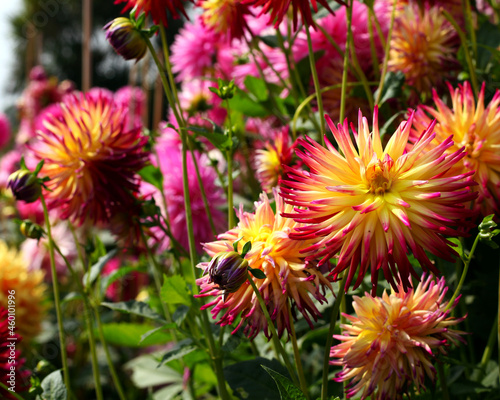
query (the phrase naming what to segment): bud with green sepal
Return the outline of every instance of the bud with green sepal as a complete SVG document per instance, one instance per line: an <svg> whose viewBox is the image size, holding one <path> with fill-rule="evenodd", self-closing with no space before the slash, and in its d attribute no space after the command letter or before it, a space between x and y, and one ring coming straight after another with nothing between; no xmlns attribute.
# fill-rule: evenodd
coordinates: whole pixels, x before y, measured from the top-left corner
<svg viewBox="0 0 500 400"><path fill-rule="evenodd" d="M21 221L15 221L19 223L20 227L20 231L25 237L38 240L42 238L45 234L44 230L37 224L29 220L25 220Z"/></svg>
<svg viewBox="0 0 500 400"><path fill-rule="evenodd" d="M8 179L7 188L10 188L16 200L21 200L27 203L32 203L36 201L40 198L43 182L47 179L41 179L37 177L38 172L40 171L43 165L43 159L36 167L35 171L31 172L26 166L23 159L20 160L21 168L10 175Z"/></svg>

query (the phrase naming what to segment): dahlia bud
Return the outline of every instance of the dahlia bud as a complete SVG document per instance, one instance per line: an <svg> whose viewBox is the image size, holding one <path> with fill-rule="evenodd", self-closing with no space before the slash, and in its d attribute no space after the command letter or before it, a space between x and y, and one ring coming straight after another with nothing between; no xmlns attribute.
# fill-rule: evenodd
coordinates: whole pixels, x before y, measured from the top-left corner
<svg viewBox="0 0 500 400"><path fill-rule="evenodd" d="M247 279L248 261L243 258L239 253L232 251L230 252L222 252L215 255L207 267L207 271L210 278L210 282L217 284L224 293L235 293Z"/></svg>
<svg viewBox="0 0 500 400"><path fill-rule="evenodd" d="M127 60L135 59L138 61L144 56L147 50L147 45L140 31L130 19L123 17L118 17L104 26L103 30L106 30L106 38L117 53Z"/></svg>
<svg viewBox="0 0 500 400"><path fill-rule="evenodd" d="M41 193L41 186L39 178L37 178L35 174L30 171L26 169L21 169L14 172L9 176L8 180L7 187L10 188L14 196L17 200L21 200L27 203L32 203L36 201L40 197Z"/></svg>
<svg viewBox="0 0 500 400"><path fill-rule="evenodd" d="M29 220L23 220L20 224L20 230L23 235L28 238L35 239L39 240L43 235L44 233L43 229L37 224Z"/></svg>

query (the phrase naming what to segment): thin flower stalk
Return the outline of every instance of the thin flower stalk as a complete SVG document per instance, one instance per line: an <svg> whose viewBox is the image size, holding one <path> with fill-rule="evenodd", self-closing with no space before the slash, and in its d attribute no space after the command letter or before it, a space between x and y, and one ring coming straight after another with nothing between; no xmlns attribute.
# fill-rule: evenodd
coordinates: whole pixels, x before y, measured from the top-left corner
<svg viewBox="0 0 500 400"><path fill-rule="evenodd" d="M42 204L46 227L46 230L48 238L50 262L52 279L54 297L57 319L59 335L62 366L64 378L64 382L68 392L68 396L71 397L71 391L66 345L66 341L62 317L61 305L58 281L54 255L54 244L51 232L51 225L44 196L42 193L40 197Z"/></svg>
<svg viewBox="0 0 500 400"><path fill-rule="evenodd" d="M300 383L300 387L305 396L307 400L311 399L308 392L307 382L305 377L299 348L292 315L291 310L291 305L289 311L289 317L291 321L290 328L290 336L293 348L294 353L295 363Z"/></svg>
<svg viewBox="0 0 500 400"><path fill-rule="evenodd" d="M347 34L345 47L345 51L343 63L342 85L341 92L341 97L340 112L339 123L342 123L345 113L346 91L347 76L348 70L350 48L352 44L352 6L353 4L351 0L346 7L347 30ZM324 118L322 118L323 128L324 126ZM353 54L355 53L355 49L353 49ZM321 117L324 113L320 113ZM322 143L324 146L324 139ZM325 132L322 133L325 134Z"/></svg>

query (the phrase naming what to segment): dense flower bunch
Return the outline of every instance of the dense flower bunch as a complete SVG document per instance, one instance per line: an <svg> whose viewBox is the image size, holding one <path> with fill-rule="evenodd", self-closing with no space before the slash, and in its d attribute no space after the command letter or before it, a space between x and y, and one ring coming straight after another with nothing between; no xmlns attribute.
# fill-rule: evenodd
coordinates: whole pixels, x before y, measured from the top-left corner
<svg viewBox="0 0 500 400"><path fill-rule="evenodd" d="M402 399L404 394L409 392L411 382L419 390L425 388L424 383L426 375L434 381L437 373L431 362L440 354L446 354L445 349L452 344L457 344L464 332L450 329L450 326L456 325L464 319L449 318L450 310L457 304L458 298L450 309L444 298L447 291L443 277L436 282L433 277L424 275L417 287L405 293L401 285L389 295L385 290L381 298L366 293L364 297L353 296L353 306L357 316L343 315L350 322L341 326L344 330L344 334L333 336L342 342L331 349L332 364L342 366L344 370L336 375L336 381L350 381L346 394L349 399L361 391L361 399L371 398L378 400L389 399L393 400Z"/></svg>
<svg viewBox="0 0 500 400"><path fill-rule="evenodd" d="M219 240L205 244L204 248L211 257L222 252L232 251L234 242L241 238L238 245L240 252L246 242L252 242L252 249L245 257L250 268L263 271L266 279L248 278L253 279L260 292L280 336L285 330L290 331L290 307L296 308L312 327L311 318L315 320L321 315L312 299L322 302L326 300L322 292L325 288L331 288L330 284L314 263L305 261L305 257L312 253L303 252L312 244L312 240L295 240L290 237L301 225L281 215L291 211L291 207L285 204L278 193L274 192L276 204L276 213L274 213L267 195L262 194L259 202L255 202L255 213L249 213L240 208L238 215L240 221L237 227L218 236ZM203 296L215 296L216 299L206 304L206 308L213 306L212 313L215 318L218 314L222 314L218 323L223 326L231 324L241 317L240 321L234 331L243 326L246 334L250 337L255 337L260 331L269 336L267 322L249 282L243 283L237 291L224 295L217 284L210 280L208 273L209 263L202 263L198 265L207 273L197 281Z"/></svg>
<svg viewBox="0 0 500 400"><path fill-rule="evenodd" d="M434 124L429 125L421 134L418 141L407 150L408 141L414 118L413 112L407 121L401 123L384 148L381 142L378 124L378 110L375 109L372 133L369 128L367 119L360 114L358 128L353 142L346 122L337 126L327 117L328 124L339 147L339 151L326 139L327 149L309 138L298 140L305 150L297 150L298 155L310 170L291 169L282 189L283 196L289 204L303 207L285 215L305 225L298 228L292 237L298 240L317 238L318 242L306 249L315 252L313 258L322 257L320 264L326 263L335 255L338 259L332 273L336 276L348 268L347 288L351 284L360 265L354 288L358 287L367 272L371 270L373 294L377 286L379 269L383 270L385 277L395 289L399 283L406 290L410 285L409 274L415 275L415 271L408 258L408 253L412 253L424 269L437 273L436 268L427 255L426 250L452 262L456 253L449 245L444 235L457 236L461 233L456 229L468 214L464 204L478 195L469 189L471 172L442 177L466 155L461 148L447 155L446 150L454 145L450 137L428 152L423 151L435 137Z"/></svg>

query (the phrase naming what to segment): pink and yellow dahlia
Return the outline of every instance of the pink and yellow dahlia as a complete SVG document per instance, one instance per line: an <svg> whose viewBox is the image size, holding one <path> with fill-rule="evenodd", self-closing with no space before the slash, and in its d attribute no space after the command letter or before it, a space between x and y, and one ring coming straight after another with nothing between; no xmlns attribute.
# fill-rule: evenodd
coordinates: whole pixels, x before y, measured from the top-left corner
<svg viewBox="0 0 500 400"><path fill-rule="evenodd" d="M370 267L372 278L372 291L376 289L379 269L383 270L385 277L394 288L398 287L393 278L406 290L411 286L409 275L417 275L408 258L408 253L412 253L423 269L439 273L425 251L450 261L457 255L444 235L453 236L461 235L457 227L469 213L464 204L477 196L468 187L474 183L467 179L473 172L443 177L465 154L462 148L447 155L446 150L453 146L453 141L448 138L428 152L423 151L435 137L433 124L423 131L418 141L407 150L408 140L414 117L412 112L408 121L403 121L384 148L382 146L378 125L378 108L374 111L373 132L369 131L368 122L360 112L358 133L354 131L355 145L350 137L347 120L336 127L328 116L327 121L338 145L339 151L328 140L325 148L309 138L298 141L305 149L296 151L310 171L291 169L287 172L289 179L282 182L282 192L286 202L292 205L302 207L284 214L304 224L292 236L295 240L319 238L319 242L305 248L315 258L322 258L319 263L326 263L333 257L337 257L337 264L331 273L337 278L342 271L349 269L346 288L350 286L360 266L354 287L359 286Z"/></svg>
<svg viewBox="0 0 500 400"><path fill-rule="evenodd" d="M389 295L384 291L382 297L374 297L367 293L362 297L354 296L353 306L357 316L344 315L351 324L340 325L344 331L342 335L334 335L341 343L331 348L330 357L335 358L330 364L343 366L343 371L337 374L335 380L339 382L351 380L346 389L347 398L353 397L362 390L361 399L369 398L376 400L395 400L402 399L404 394L408 392L413 382L417 390L425 389L424 380L426 375L434 381L436 372L431 362L438 353L445 354L445 349L450 343L457 344L464 332L448 328L461 322L464 318L457 319L447 318L451 310L446 310L447 303L444 298L447 291L443 277L435 283L431 275L427 279L423 276L416 289L411 288L406 294L401 285ZM452 307L458 302L458 297Z"/></svg>
<svg viewBox="0 0 500 400"><path fill-rule="evenodd" d="M254 162L257 174L257 178L265 192L271 192L273 188L277 186L283 175L283 165L290 165L293 155L294 146L290 142L288 127L278 132L273 141L266 141L264 148L256 150L255 160Z"/></svg>
<svg viewBox="0 0 500 400"><path fill-rule="evenodd" d="M201 17L204 24L210 29L221 35L226 35L230 38L242 38L248 26L244 16L250 13L249 6L238 0L200 0L197 5L204 9L204 11Z"/></svg>
<svg viewBox="0 0 500 400"><path fill-rule="evenodd" d="M252 249L245 257L250 268L259 269L267 276L264 280L250 276L254 281L266 303L269 314L276 324L278 333L281 336L285 329L290 330L289 310L293 303L312 327L311 318L315 320L320 314L313 301L312 297L321 302L325 301L324 290L332 288L329 282L318 269L315 263L306 261L305 257L312 253L303 251L312 244L313 240L294 240L290 236L300 225L291 219L283 217L282 213L292 211L292 207L285 204L279 194L275 191L276 213L274 213L267 195L262 194L260 201L255 203L255 213L244 212L241 205L238 215L240 220L237 227L219 236L217 241L205 244L204 248L211 257L222 252L233 252L233 243L240 238L238 245L240 254L245 243L251 241ZM218 323L222 326L228 325L241 318L233 333L243 326L246 334L252 338L262 331L269 337L269 333L266 319L259 305L249 281L244 282L235 292L227 293L210 279L208 268L210 264L206 262L198 265L206 272L197 282L201 289L201 296L216 296L215 300L206 304L205 308L214 306L212 313L215 318L220 312L222 315Z"/></svg>
<svg viewBox="0 0 500 400"><path fill-rule="evenodd" d="M388 67L389 71L404 73L407 84L413 86L417 93L428 93L431 89L445 80L449 72L457 65L456 56L459 44L457 35L453 27L446 19L438 7L425 6L421 10L417 4L404 6L395 24L392 36Z"/></svg>
<svg viewBox="0 0 500 400"><path fill-rule="evenodd" d="M61 212L60 216L64 219L70 218L81 225L84 221L97 222L108 222L114 210L126 208L134 202L133 193L138 192L138 177L136 173L147 163L147 154L143 149L148 139L142 135L139 127L127 127L129 108L119 106L111 99L96 92L91 94L68 95L60 105L60 113L48 115L44 122L45 130L37 133L37 140L32 147L36 158L45 160L41 175L51 178L46 184L50 191L44 192L51 209L58 208Z"/></svg>
<svg viewBox="0 0 500 400"><path fill-rule="evenodd" d="M448 137L453 137L454 145L448 149L447 153L454 152L461 147L465 147L466 156L462 159L462 163L457 163L452 170L452 174L456 174L475 171L474 179L478 182L479 196L475 202L475 210L484 216L494 213L500 217L500 93L498 89L493 98L485 108L484 93L485 88L483 84L476 103L469 83L465 82L455 90L448 84L452 101L451 109L440 99L434 90L433 97L436 109L428 106L419 106L415 114L414 128L411 133L410 140L418 140L419 133L423 126L427 126L431 119L428 115L437 120L435 128L436 137L433 142L429 144L428 150L437 145Z"/></svg>
<svg viewBox="0 0 500 400"><path fill-rule="evenodd" d="M127 3L122 11L122 13L135 8L137 11L137 15L143 11L147 15L151 15L152 19L155 24L161 24L166 27L168 26L168 18L167 11L171 13L172 17L175 19L179 19L181 14L188 18L184 8L184 0L115 0L114 4Z"/></svg>

